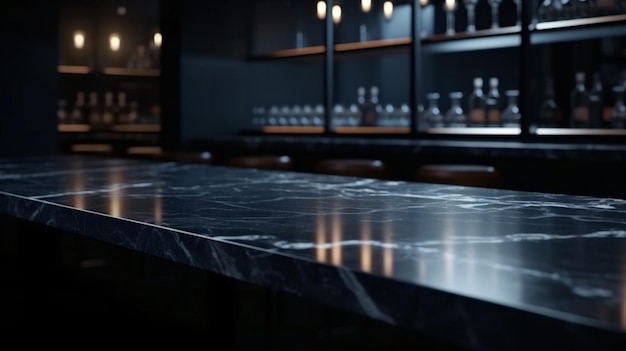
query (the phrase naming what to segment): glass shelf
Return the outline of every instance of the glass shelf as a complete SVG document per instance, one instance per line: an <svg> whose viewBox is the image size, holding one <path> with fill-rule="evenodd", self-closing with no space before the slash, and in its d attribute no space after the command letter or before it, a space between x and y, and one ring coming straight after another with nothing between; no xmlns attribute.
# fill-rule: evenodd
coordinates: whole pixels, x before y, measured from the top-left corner
<svg viewBox="0 0 626 351"><path fill-rule="evenodd" d="M460 32L453 35L439 34L433 35L422 39L422 51L429 53L445 53L506 48L517 47L521 45L520 26L512 26L503 28L478 30L472 33Z"/></svg>
<svg viewBox="0 0 626 351"><path fill-rule="evenodd" d="M105 131L133 133L156 133L161 131L161 126L157 124L139 124L117 125L106 126L96 130L89 124L59 124L57 128L58 132L69 133L85 133L93 131Z"/></svg>
<svg viewBox="0 0 626 351"><path fill-rule="evenodd" d="M409 134L411 130L407 127L377 127L357 126L353 127L343 126L339 126L334 128L334 132L337 134Z"/></svg>
<svg viewBox="0 0 626 351"><path fill-rule="evenodd" d="M531 44L549 44L562 42L586 40L620 36L626 35L626 13L620 15L606 16L590 18L577 19L537 23L532 29L531 38Z"/></svg>
<svg viewBox="0 0 626 351"><path fill-rule="evenodd" d="M580 128L536 128L536 134L542 136L626 136L626 130L622 129L602 129Z"/></svg>
<svg viewBox="0 0 626 351"><path fill-rule="evenodd" d="M483 128L479 127L473 127L453 128L444 127L440 128L428 128L425 133L432 134L437 134L460 135L491 135L510 136L521 135L521 128L491 128L487 127Z"/></svg>
<svg viewBox="0 0 626 351"><path fill-rule="evenodd" d="M147 77L160 77L160 69L146 69L114 67L106 67L99 71L93 70L86 66L59 65L57 69L58 72L64 74L72 74L85 75L101 73L105 75L116 76L124 76Z"/></svg>
<svg viewBox="0 0 626 351"><path fill-rule="evenodd" d="M324 54L326 50L323 45L318 45L320 46L316 46L301 48L297 48L280 50L261 55L257 55L250 58L253 60L266 60L277 59L296 58L301 57L320 56Z"/></svg>
<svg viewBox="0 0 626 351"><path fill-rule="evenodd" d="M264 126L262 129L263 133L272 134L320 134L324 133L324 126Z"/></svg>

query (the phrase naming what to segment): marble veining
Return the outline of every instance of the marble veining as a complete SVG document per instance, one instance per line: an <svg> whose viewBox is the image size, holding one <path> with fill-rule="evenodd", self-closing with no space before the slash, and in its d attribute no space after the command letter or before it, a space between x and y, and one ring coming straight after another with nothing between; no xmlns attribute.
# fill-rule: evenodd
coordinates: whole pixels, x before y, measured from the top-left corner
<svg viewBox="0 0 626 351"><path fill-rule="evenodd" d="M559 338L559 346L572 350L593 347L611 350L614 340L623 350L626 319L626 200L510 191L453 186L199 165L67 156L42 159L0 159L0 212L59 228L271 288L322 301L391 324L418 329L472 348L490 350L535 348L549 330L550 338Z"/></svg>

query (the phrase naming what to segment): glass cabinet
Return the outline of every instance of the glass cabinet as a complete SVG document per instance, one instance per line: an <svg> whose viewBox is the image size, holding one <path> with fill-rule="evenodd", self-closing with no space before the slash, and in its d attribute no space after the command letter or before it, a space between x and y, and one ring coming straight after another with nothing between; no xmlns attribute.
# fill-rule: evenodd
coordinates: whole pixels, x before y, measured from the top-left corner
<svg viewBox="0 0 626 351"><path fill-rule="evenodd" d="M513 138L517 136L578 135L626 135L626 57L626 2L617 0L590 1L576 0L436 0L270 1L252 1L253 26L250 64L262 64L281 73L283 78L260 84L264 88L255 90L249 120L254 132L276 134L402 134L419 138L431 135L498 135ZM283 83L291 88L278 88Z"/></svg>

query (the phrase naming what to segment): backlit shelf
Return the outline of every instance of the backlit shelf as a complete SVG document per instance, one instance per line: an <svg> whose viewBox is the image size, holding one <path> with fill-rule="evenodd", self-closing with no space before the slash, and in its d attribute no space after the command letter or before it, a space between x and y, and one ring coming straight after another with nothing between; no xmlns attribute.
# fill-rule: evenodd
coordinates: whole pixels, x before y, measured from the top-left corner
<svg viewBox="0 0 626 351"><path fill-rule="evenodd" d="M105 67L102 71L104 75L128 76L154 77L160 76L160 69L149 69L127 68L109 67Z"/></svg>
<svg viewBox="0 0 626 351"><path fill-rule="evenodd" d="M536 135L549 136L626 136L626 129L602 129L580 128L536 128Z"/></svg>
<svg viewBox="0 0 626 351"><path fill-rule="evenodd" d="M508 136L521 135L521 128L493 127L442 127L440 128L429 128L425 131L429 134L436 134L459 135L489 135Z"/></svg>
<svg viewBox="0 0 626 351"><path fill-rule="evenodd" d="M339 126L334 128L334 132L338 134L409 134L411 130L409 127L390 127L368 126Z"/></svg>
<svg viewBox="0 0 626 351"><path fill-rule="evenodd" d="M91 73L91 69L87 66L69 65L59 65L57 69L59 73L70 74L87 74Z"/></svg>
<svg viewBox="0 0 626 351"><path fill-rule="evenodd" d="M265 126L261 129L264 133L273 134L321 134L325 131L323 126Z"/></svg>
<svg viewBox="0 0 626 351"><path fill-rule="evenodd" d="M493 29L484 29L473 32L458 32L452 35L442 34L437 34L423 38L421 42L423 51L430 53L440 53L469 51L482 50L517 47L521 45L521 26L512 26Z"/></svg>

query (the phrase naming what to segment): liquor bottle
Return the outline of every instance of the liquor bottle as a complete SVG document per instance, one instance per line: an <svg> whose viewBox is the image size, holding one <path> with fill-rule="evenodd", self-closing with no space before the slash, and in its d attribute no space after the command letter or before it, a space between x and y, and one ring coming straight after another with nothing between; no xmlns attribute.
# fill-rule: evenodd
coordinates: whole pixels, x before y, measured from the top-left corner
<svg viewBox="0 0 626 351"><path fill-rule="evenodd" d="M111 92L106 92L105 94L104 105L102 111L101 119L103 124L109 125L114 123L115 114L113 102L113 93Z"/></svg>
<svg viewBox="0 0 626 351"><path fill-rule="evenodd" d="M560 0L561 4L561 10L559 18L563 20L573 19L574 17L574 9L573 0Z"/></svg>
<svg viewBox="0 0 626 351"><path fill-rule="evenodd" d="M468 109L469 119L468 121L470 126L484 126L486 123L486 100L483 91L483 78L475 78L473 83L474 85L474 89L472 93L469 97Z"/></svg>
<svg viewBox="0 0 626 351"><path fill-rule="evenodd" d="M544 98L540 106L539 115L539 125L542 127L557 127L560 121L560 117L559 110L558 106L555 100L555 96L553 80L551 77L548 77L546 81L546 86L544 94Z"/></svg>
<svg viewBox="0 0 626 351"><path fill-rule="evenodd" d="M519 91L517 90L509 90L505 92L508 101L508 105L502 113L502 123L503 127L512 128L516 128L520 127L521 115L518 103Z"/></svg>
<svg viewBox="0 0 626 351"><path fill-rule="evenodd" d="M312 124L315 126L323 126L325 122L325 107L321 104L316 104L312 120Z"/></svg>
<svg viewBox="0 0 626 351"><path fill-rule="evenodd" d="M574 128L581 128L588 127L590 118L588 94L586 90L585 83L586 75L582 71L575 74L575 86L571 94L570 101L571 107L570 126Z"/></svg>
<svg viewBox="0 0 626 351"><path fill-rule="evenodd" d="M446 126L454 128L465 127L467 126L467 117L461 105L461 101L463 98L463 92L451 92L449 95L451 105L445 115L444 119Z"/></svg>
<svg viewBox="0 0 626 351"><path fill-rule="evenodd" d="M429 128L439 128L444 126L443 118L442 113L439 107L440 93L430 93L426 95L428 106L420 116L420 120L419 125L420 130L425 130Z"/></svg>
<svg viewBox="0 0 626 351"><path fill-rule="evenodd" d="M129 123L133 124L134 123L140 123L138 107L138 103L134 101L133 101L129 103L130 110L129 108L128 119Z"/></svg>
<svg viewBox="0 0 626 351"><path fill-rule="evenodd" d="M560 0L543 0L539 7L538 12L538 21L541 22L553 21L557 19L561 12L562 6Z"/></svg>
<svg viewBox="0 0 626 351"><path fill-rule="evenodd" d="M624 102L624 96L625 90L624 86L619 85L613 88L616 100L615 105L612 110L611 123L611 128L622 129L626 128L626 106Z"/></svg>
<svg viewBox="0 0 626 351"><path fill-rule="evenodd" d="M370 92L369 99L365 99L365 88L360 87L358 92L359 98L359 103L361 118L361 122L363 126L376 126L377 122L377 109L380 109L378 97L379 92L377 86L370 87Z"/></svg>
<svg viewBox="0 0 626 351"><path fill-rule="evenodd" d="M490 88L488 94L486 98L486 112L487 124L490 126L496 126L496 127L501 125L501 97L499 91L499 78L490 78L489 82Z"/></svg>
<svg viewBox="0 0 626 351"><path fill-rule="evenodd" d="M589 127L594 128L599 128L603 126L604 118L604 109L603 88L601 79L599 74L595 72L592 88L589 93Z"/></svg>
<svg viewBox="0 0 626 351"><path fill-rule="evenodd" d="M79 91L76 96L76 100L74 106L70 115L70 123L84 123L86 118L85 94L83 91Z"/></svg>
<svg viewBox="0 0 626 351"><path fill-rule="evenodd" d="M59 124L64 124L68 123L68 114L66 108L67 110L67 101L63 99L59 99L58 102L57 116Z"/></svg>
<svg viewBox="0 0 626 351"><path fill-rule="evenodd" d="M127 103L127 97L125 92L118 92L117 101L118 99L116 118L116 123L125 124L129 123L129 109Z"/></svg>
<svg viewBox="0 0 626 351"><path fill-rule="evenodd" d="M92 91L89 95L88 113L88 117L89 123L93 125L97 125L101 123L101 118L100 111L98 103L98 97L97 93Z"/></svg>

